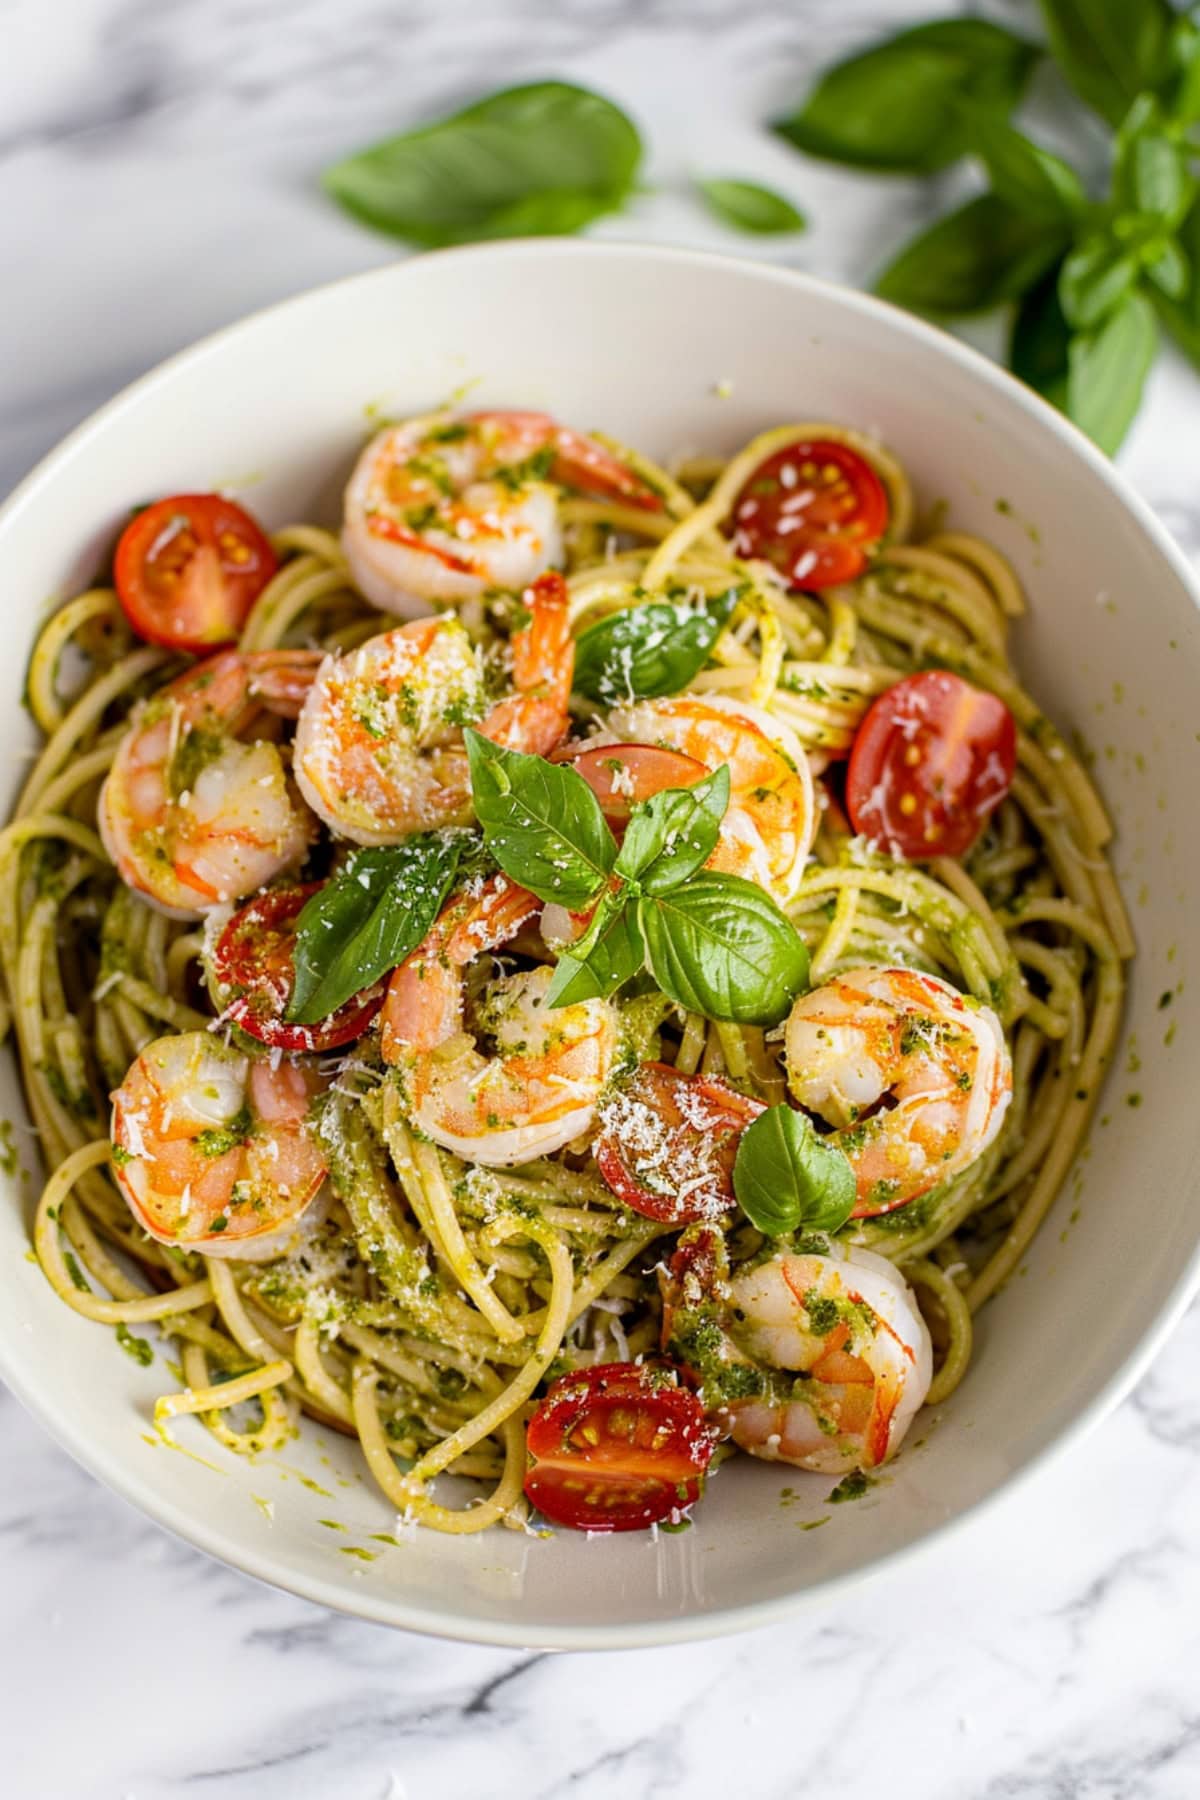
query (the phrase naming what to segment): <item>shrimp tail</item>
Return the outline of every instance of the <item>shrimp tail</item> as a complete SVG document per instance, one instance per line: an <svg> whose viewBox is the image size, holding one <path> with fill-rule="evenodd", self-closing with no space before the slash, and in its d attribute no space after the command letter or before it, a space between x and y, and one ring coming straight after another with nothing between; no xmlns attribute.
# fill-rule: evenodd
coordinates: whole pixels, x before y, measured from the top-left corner
<svg viewBox="0 0 1200 1800"><path fill-rule="evenodd" d="M574 668L574 643L570 628L568 587L562 574L550 570L537 578L521 596L530 618L511 640L515 693L496 704L480 728L482 734L503 747L547 757L559 744L569 728L569 704Z"/></svg>
<svg viewBox="0 0 1200 1800"><path fill-rule="evenodd" d="M297 719L323 659L323 652L298 649L285 649L247 653L243 656L248 682L248 694L278 715L287 718Z"/></svg>

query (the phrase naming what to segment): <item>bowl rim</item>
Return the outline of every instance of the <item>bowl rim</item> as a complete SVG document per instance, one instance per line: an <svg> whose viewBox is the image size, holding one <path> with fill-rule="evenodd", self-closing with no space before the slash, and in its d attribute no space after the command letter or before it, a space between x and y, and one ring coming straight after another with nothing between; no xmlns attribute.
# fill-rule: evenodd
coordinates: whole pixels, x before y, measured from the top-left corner
<svg viewBox="0 0 1200 1800"><path fill-rule="evenodd" d="M94 1442L78 1415L59 1408L40 1391L35 1374L0 1350L0 1378L71 1459L143 1514L190 1545L271 1587L352 1617L442 1639L499 1647L590 1651L657 1647L724 1636L774 1624L876 1577L930 1556L956 1535L992 1514L1099 1424L1124 1398L1150 1364L1200 1288L1200 1236L1164 1303L1135 1346L1071 1422L986 1494L907 1544L866 1557L856 1568L819 1579L803 1589L733 1607L638 1623L522 1628L520 1621L455 1619L389 1591L349 1590L330 1579L285 1567L278 1556L257 1550L162 1495L126 1461ZM1200 580L1150 507L1082 431L1003 368L952 335L880 298L812 274L744 256L628 240L520 238L437 250L322 283L250 312L170 355L94 410L43 456L0 504L0 557L10 525L72 459L121 415L184 365L201 360L248 328L329 295L403 280L428 261L476 262L596 259L676 263L702 271L731 269L756 281L834 300L849 313L887 322L1018 406L1060 441L1065 453L1082 459L1132 518L1200 610Z"/></svg>

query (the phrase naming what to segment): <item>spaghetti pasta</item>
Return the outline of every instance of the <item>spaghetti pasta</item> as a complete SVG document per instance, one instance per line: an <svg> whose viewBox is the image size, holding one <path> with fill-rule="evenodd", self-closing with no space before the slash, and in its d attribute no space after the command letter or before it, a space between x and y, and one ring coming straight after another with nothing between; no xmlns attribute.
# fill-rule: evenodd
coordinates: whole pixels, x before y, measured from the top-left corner
<svg viewBox="0 0 1200 1800"><path fill-rule="evenodd" d="M44 742L0 843L0 949L5 1009L49 1176L33 1227L37 1259L65 1305L102 1324L152 1323L181 1343L186 1385L159 1400L156 1423L195 1414L228 1451L251 1452L284 1442L302 1413L359 1439L370 1475L402 1514L449 1534L524 1522L525 1423L540 1391L562 1372L655 1356L663 1334L663 1289L654 1272L676 1249L679 1225L641 1215L596 1167L594 1134L494 1167L418 1133L403 1084L379 1058L376 1030L324 1057L314 1135L332 1189L323 1216L274 1256L241 1259L142 1231L119 1182L121 1147L110 1142L106 1095L157 1039L223 1027L206 972L213 929L168 915L117 873L96 828L98 794L138 704L152 704L185 665L169 649L135 643L113 590L101 585L68 602L40 631L29 666L29 705ZM899 1205L854 1216L837 1234L841 1251L882 1257L910 1283L933 1328L937 1362L929 1402L946 1400L970 1363L973 1314L1021 1263L1081 1144L1117 1037L1131 932L1106 853L1112 828L1084 767L1016 680L1006 637L1024 602L1013 572L995 548L960 531L913 538L914 503L902 465L863 435L822 423L766 431L726 463L699 459L671 473L610 439L602 447L630 475L627 490L603 495L559 472L556 503L569 623L575 635L659 595L694 608L732 591L733 608L684 688L694 702L765 720L775 742L827 778L813 848L785 900L818 986L867 965L932 977L996 1015L1012 1062L1012 1101L999 1133L966 1166ZM1017 776L967 852L908 861L853 833L841 808L839 767L871 706L906 676L932 668L952 671L1003 702L1016 722ZM888 526L857 576L809 591L729 542L730 515L765 460L814 441L838 445L869 465L886 500ZM352 652L382 628L358 590L341 539L319 525L293 524L270 540L278 566L247 612L238 653ZM788 1090L778 1033L680 1008L642 976L619 996L626 1057L776 1107ZM458 615L485 656L506 667L514 619L503 598L465 594ZM734 1276L760 1266L771 1244L744 1217L725 1220ZM287 710L256 719L255 730L288 765ZM458 1507L432 1485L446 1471L489 1486ZM605 726L607 709L577 693L572 703L577 733ZM513 953L535 975L553 953L526 932ZM309 871L343 856L324 833ZM658 742L686 758L693 746L665 735Z"/></svg>

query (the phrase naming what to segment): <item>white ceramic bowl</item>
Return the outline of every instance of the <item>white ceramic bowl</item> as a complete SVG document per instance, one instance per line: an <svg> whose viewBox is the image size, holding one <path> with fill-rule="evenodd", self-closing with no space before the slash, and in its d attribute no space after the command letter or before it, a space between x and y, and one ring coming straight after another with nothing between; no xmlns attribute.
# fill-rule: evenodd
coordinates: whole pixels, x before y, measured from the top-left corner
<svg viewBox="0 0 1200 1800"><path fill-rule="evenodd" d="M372 1539L396 1523L346 1440L311 1426L284 1458L252 1464L226 1455L190 1420L178 1436L220 1471L152 1444L147 1419L167 1372L135 1366L106 1331L67 1312L26 1255L31 1192L11 1180L0 1216L0 1373L79 1462L162 1524L234 1566L317 1601L387 1623L488 1642L595 1648L669 1641L757 1624L936 1535L1073 1439L1126 1391L1188 1300L1200 1266L1200 1110L1193 1097L1200 1000L1191 965L1198 955L1200 614L1188 569L1147 510L1077 431L1003 373L949 338L878 302L777 269L687 252L534 241L442 253L327 287L258 315L175 358L104 408L42 464L0 514L0 583L11 623L0 683L0 746L11 800L31 732L20 702L27 646L49 596L66 597L89 578L131 503L172 491L231 486L272 526L297 517L335 519L340 486L373 409L404 415L465 390L472 403L542 407L581 427L602 427L662 457L686 448L731 449L771 423L822 415L879 433L909 466L921 502L946 501L953 523L991 538L1015 561L1033 602L1015 649L1028 683L1060 724L1095 745L1099 778L1118 825L1116 863L1140 943L1125 1034L1092 1137L1021 1273L979 1318L976 1360L939 1426L901 1456L887 1483L807 1535L796 1524L820 1515L829 1480L742 1461L720 1471L688 1532L674 1537L487 1534L462 1540L413 1532L393 1548ZM24 1116L15 1071L0 1056L0 1113ZM1168 1016L1158 996L1181 985Z"/></svg>

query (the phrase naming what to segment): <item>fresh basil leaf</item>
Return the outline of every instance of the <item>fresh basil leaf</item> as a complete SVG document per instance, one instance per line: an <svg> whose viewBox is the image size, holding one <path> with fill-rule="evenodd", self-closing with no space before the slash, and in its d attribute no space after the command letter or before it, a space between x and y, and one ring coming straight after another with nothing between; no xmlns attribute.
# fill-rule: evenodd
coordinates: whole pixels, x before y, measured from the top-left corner
<svg viewBox="0 0 1200 1800"><path fill-rule="evenodd" d="M323 176L325 188L347 211L380 231L426 247L513 236L570 233L622 205L634 186L643 150L636 127L620 109L602 96L568 83L549 81L503 90L446 119L387 140L335 164Z"/></svg>
<svg viewBox="0 0 1200 1800"><path fill-rule="evenodd" d="M725 224L736 230L757 235L797 233L807 229L807 219L788 199L759 184L743 180L722 178L700 178L695 183L711 211Z"/></svg>
<svg viewBox="0 0 1200 1800"><path fill-rule="evenodd" d="M1153 299L1158 312L1174 340L1194 364L1200 367L1200 284L1195 271L1200 270L1200 202L1192 208L1180 227L1175 241L1191 272L1186 290L1177 297L1170 295L1157 284Z"/></svg>
<svg viewBox="0 0 1200 1800"><path fill-rule="evenodd" d="M1196 195L1196 184L1191 175L1189 151L1178 130L1167 123L1158 100L1151 94L1138 95L1117 133L1113 185L1114 203L1121 208L1172 231L1179 225Z"/></svg>
<svg viewBox="0 0 1200 1800"><path fill-rule="evenodd" d="M616 859L617 847L595 796L576 770L494 744L469 727L464 733L468 755L475 812L484 830L486 846L504 872L547 902L558 902L572 910L580 910L596 897Z"/></svg>
<svg viewBox="0 0 1200 1800"><path fill-rule="evenodd" d="M987 111L1006 117L1018 100L1039 54L1038 47L995 25L975 19L937 21L913 27L827 70L797 113L775 123L773 129L805 154L882 172L928 173L952 163L967 148L966 121L972 111Z"/></svg>
<svg viewBox="0 0 1200 1800"><path fill-rule="evenodd" d="M1029 140L1002 119L982 114L970 119L970 147L986 165L994 194L1030 216L1055 221L1072 221L1087 205L1087 196L1079 176L1066 162Z"/></svg>
<svg viewBox="0 0 1200 1800"><path fill-rule="evenodd" d="M738 1202L753 1225L769 1237L783 1236L802 1226L828 1232L837 1231L851 1215L856 1197L856 1180L848 1157L839 1147L820 1136L806 1116L785 1104L770 1107L742 1131L732 1177Z"/></svg>
<svg viewBox="0 0 1200 1800"><path fill-rule="evenodd" d="M1147 279L1169 299L1180 300L1187 294L1191 277L1191 266L1185 254L1174 239L1166 239L1157 255L1145 262L1144 271Z"/></svg>
<svg viewBox="0 0 1200 1800"><path fill-rule="evenodd" d="M1070 235L1065 225L1030 216L996 194L982 195L944 218L907 245L876 281L875 293L913 311L951 317L983 311L1026 292L1065 249Z"/></svg>
<svg viewBox="0 0 1200 1800"><path fill-rule="evenodd" d="M1062 310L1058 292L1060 265L1051 269L1022 299L1015 314L1009 341L1009 366L1015 374L1062 411L1066 405L1069 350L1071 331Z"/></svg>
<svg viewBox="0 0 1200 1800"><path fill-rule="evenodd" d="M1169 77L1172 65L1172 31L1175 15L1167 0L1040 0L1051 50L1064 76L1083 101L1116 126L1138 93L1157 90Z"/></svg>
<svg viewBox="0 0 1200 1800"><path fill-rule="evenodd" d="M1058 283L1063 312L1069 324L1076 330L1089 331L1098 325L1119 305L1135 284L1140 269L1137 256L1107 237L1099 236L1084 241L1065 258Z"/></svg>
<svg viewBox="0 0 1200 1800"><path fill-rule="evenodd" d="M808 980L808 953L793 925L761 887L738 877L705 871L666 895L645 896L638 902L638 916L650 969L661 990L682 1007L713 1019L768 1026L780 1021Z"/></svg>
<svg viewBox="0 0 1200 1800"><path fill-rule="evenodd" d="M298 917L294 954L295 982L285 1017L292 1022L312 1025L334 1013L343 1003L396 967L422 942L436 918L452 886L467 839L464 833L415 835L399 845L355 850L344 867L307 902Z"/></svg>
<svg viewBox="0 0 1200 1800"><path fill-rule="evenodd" d="M730 772L727 765L688 788L663 790L633 807L625 836L613 872L639 884L645 894L662 894L674 889L703 867L715 849L730 796Z"/></svg>
<svg viewBox="0 0 1200 1800"><path fill-rule="evenodd" d="M576 641L574 689L607 707L642 698L655 698L680 692L704 666L740 595L737 587L697 604L689 600L653 602L614 612L583 631Z"/></svg>
<svg viewBox="0 0 1200 1800"><path fill-rule="evenodd" d="M605 915L595 936L590 929L585 939L560 956L545 1001L546 1007L560 1007L591 998L608 998L636 974L643 966L644 948L636 917L621 894L601 902Z"/></svg>
<svg viewBox="0 0 1200 1800"><path fill-rule="evenodd" d="M1200 120L1200 18L1195 10L1176 18L1172 32L1170 50L1171 76L1164 88L1169 116L1178 124L1188 126Z"/></svg>
<svg viewBox="0 0 1200 1800"><path fill-rule="evenodd" d="M1095 332L1074 337L1070 348L1067 402L1068 415L1107 453L1114 455L1137 411L1145 378L1155 358L1157 335L1153 310L1143 295L1131 293Z"/></svg>

